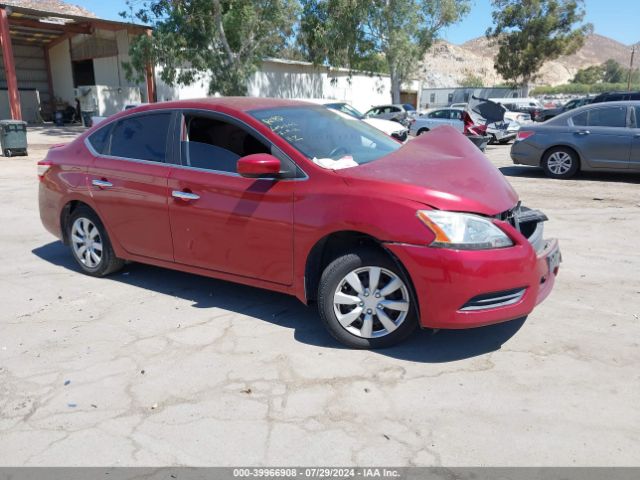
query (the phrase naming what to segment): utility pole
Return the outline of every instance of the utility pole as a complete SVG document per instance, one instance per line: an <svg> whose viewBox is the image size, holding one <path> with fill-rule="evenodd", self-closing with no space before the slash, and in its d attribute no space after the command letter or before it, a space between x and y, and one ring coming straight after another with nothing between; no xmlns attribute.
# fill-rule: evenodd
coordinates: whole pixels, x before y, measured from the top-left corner
<svg viewBox="0 0 640 480"><path fill-rule="evenodd" d="M636 46L634 45L632 48L628 77L628 81L627 90L630 91L631 83L631 79L632 75L634 58L635 50Z"/></svg>

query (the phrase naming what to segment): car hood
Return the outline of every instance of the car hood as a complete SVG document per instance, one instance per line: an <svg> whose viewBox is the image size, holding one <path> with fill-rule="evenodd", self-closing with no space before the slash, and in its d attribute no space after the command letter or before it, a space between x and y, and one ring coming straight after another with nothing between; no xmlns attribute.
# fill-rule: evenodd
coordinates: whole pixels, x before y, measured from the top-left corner
<svg viewBox="0 0 640 480"><path fill-rule="evenodd" d="M335 171L349 186L363 186L365 181L378 191L388 192L389 195L399 196L443 210L472 212L487 215L495 215L514 207L518 200L517 194L502 174L480 151L475 145L452 127L442 126L411 140L398 150L375 161L356 167Z"/></svg>
<svg viewBox="0 0 640 480"><path fill-rule="evenodd" d="M379 130L380 130L389 135L393 133L401 131L407 129L403 125L398 122L388 120L373 118L366 118L362 120L368 124Z"/></svg>

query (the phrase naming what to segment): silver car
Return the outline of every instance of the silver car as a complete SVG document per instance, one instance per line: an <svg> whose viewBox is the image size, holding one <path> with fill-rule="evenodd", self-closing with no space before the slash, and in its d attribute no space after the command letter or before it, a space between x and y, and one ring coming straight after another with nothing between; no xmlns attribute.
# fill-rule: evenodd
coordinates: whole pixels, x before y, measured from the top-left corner
<svg viewBox="0 0 640 480"><path fill-rule="evenodd" d="M464 108L450 107L448 108L436 109L421 114L412 121L409 128L410 135L416 136L443 125L451 125L459 131L464 133L465 117L465 112L469 113ZM480 125L486 125L486 132L491 138L490 142L495 143L506 144L515 138L520 127L516 122L503 121L486 124L486 120L480 117L476 114L470 114L469 119L473 124Z"/></svg>
<svg viewBox="0 0 640 480"><path fill-rule="evenodd" d="M552 178L570 178L579 171L609 171L640 172L640 101L626 101L593 104L581 107L562 114L541 124L522 127L511 149L511 157L514 163L542 167L547 175Z"/></svg>

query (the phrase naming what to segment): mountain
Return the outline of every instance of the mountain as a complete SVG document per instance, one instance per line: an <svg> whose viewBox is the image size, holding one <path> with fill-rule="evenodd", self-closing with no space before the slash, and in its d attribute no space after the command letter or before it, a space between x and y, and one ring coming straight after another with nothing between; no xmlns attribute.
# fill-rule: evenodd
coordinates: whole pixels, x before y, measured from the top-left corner
<svg viewBox="0 0 640 480"><path fill-rule="evenodd" d="M487 87L501 83L503 79L493 69L493 59L497 51L497 47L492 47L490 41L483 36L468 41L458 46L442 40L435 43L425 56L418 74L426 87L445 87L458 86L467 75L479 76ZM586 37L583 47L575 53L544 64L535 83L542 85L555 85L567 83L579 69L594 65L599 65L610 59L614 59L624 66L628 64L632 47L598 34L592 34ZM640 56L639 47L635 52Z"/></svg>
<svg viewBox="0 0 640 480"><path fill-rule="evenodd" d="M83 7L65 2L61 0L5 0L1 2L6 5L9 5L40 10L53 13L95 18L96 15Z"/></svg>

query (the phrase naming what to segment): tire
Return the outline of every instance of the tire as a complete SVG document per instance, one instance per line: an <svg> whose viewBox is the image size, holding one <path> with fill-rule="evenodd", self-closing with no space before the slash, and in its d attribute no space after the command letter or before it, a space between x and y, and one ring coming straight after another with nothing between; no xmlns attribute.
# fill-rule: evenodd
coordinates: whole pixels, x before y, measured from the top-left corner
<svg viewBox="0 0 640 480"><path fill-rule="evenodd" d="M429 130L428 128L421 128L419 131L418 129L417 136L419 136L430 131Z"/></svg>
<svg viewBox="0 0 640 480"><path fill-rule="evenodd" d="M389 347L402 341L414 331L418 324L418 320L414 297L409 282L399 266L383 252L375 249L363 248L336 258L325 268L320 280L318 294L318 307L321 320L331 335L341 343L351 348L370 349ZM369 290L369 281L375 278L377 272L379 287ZM381 307L383 301L387 306Z"/></svg>
<svg viewBox="0 0 640 480"><path fill-rule="evenodd" d="M548 177L558 179L568 179L575 175L580 170L580 161L578 156L574 150L564 147L554 147L545 153L541 162L543 170Z"/></svg>
<svg viewBox="0 0 640 480"><path fill-rule="evenodd" d="M491 145L493 145L497 143L499 143L498 142L495 135L494 134L490 134L491 139L490 137L488 144Z"/></svg>
<svg viewBox="0 0 640 480"><path fill-rule="evenodd" d="M506 145L510 143L511 141L511 139L508 139L504 140L500 140L498 143L501 145Z"/></svg>
<svg viewBox="0 0 640 480"><path fill-rule="evenodd" d="M117 258L113 250L105 228L96 213L88 207L80 206L72 213L67 224L67 236L73 256L83 272L89 275L97 277L104 277L122 268L124 260Z"/></svg>
<svg viewBox="0 0 640 480"><path fill-rule="evenodd" d="M5 149L4 154L7 157L12 157L13 153L11 149Z"/></svg>

